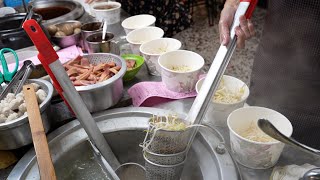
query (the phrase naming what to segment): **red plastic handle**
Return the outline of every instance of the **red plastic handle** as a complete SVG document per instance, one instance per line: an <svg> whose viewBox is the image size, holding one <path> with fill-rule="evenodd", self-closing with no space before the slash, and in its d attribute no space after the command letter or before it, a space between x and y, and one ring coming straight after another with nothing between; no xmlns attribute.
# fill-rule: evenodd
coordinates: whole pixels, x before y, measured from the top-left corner
<svg viewBox="0 0 320 180"><path fill-rule="evenodd" d="M249 19L251 18L255 8L258 2L258 0L240 0L240 2L249 2L250 4L245 14L245 16L248 20Z"/></svg>
<svg viewBox="0 0 320 180"><path fill-rule="evenodd" d="M27 21L23 23L23 27L38 50L39 52L39 59L45 62L49 65L50 64L55 61L59 59L59 58L57 54L53 48L50 42L43 31L42 30L39 24L33 19L29 20L27 20Z"/></svg>
<svg viewBox="0 0 320 180"><path fill-rule="evenodd" d="M42 64L44 68L49 75L53 81L53 84L55 88L63 99L64 99L63 94L63 90L60 85L56 79L49 66L52 63L59 59L58 55L57 54L51 45L50 41L48 39L38 23L35 20L31 19L32 20L27 20L23 25L23 27L38 50L39 51L38 58Z"/></svg>

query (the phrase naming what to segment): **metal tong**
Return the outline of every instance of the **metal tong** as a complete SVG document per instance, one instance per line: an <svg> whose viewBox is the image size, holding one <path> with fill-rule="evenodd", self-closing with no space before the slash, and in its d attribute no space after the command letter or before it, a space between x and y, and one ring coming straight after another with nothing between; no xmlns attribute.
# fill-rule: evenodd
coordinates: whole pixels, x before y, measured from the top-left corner
<svg viewBox="0 0 320 180"><path fill-rule="evenodd" d="M200 91L197 96L189 112L186 120L192 124L201 124L201 123L206 112L210 101L218 86L228 64L231 58L236 46L237 38L235 35L235 28L240 25L239 19L241 15L245 15L248 20L251 16L257 3L257 0L241 0L237 10L235 14L234 21L230 33L231 41L227 46L221 45L216 55L210 68L204 81ZM199 127L196 127L193 131L188 144L187 151L191 148L192 143L198 131Z"/></svg>
<svg viewBox="0 0 320 180"><path fill-rule="evenodd" d="M27 60L23 62L23 66L21 68L15 75L8 85L2 92L0 95L0 100L4 99L7 95L17 83L19 84L14 92L15 95L19 93L21 91L22 87L32 72L35 68L35 65L29 60ZM19 83L17 82L21 79L21 80Z"/></svg>

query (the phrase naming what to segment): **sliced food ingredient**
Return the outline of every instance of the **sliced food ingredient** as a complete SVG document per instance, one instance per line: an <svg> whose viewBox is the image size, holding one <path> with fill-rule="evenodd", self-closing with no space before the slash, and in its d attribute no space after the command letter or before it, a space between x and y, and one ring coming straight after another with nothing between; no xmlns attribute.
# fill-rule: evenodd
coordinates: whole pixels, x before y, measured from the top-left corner
<svg viewBox="0 0 320 180"><path fill-rule="evenodd" d="M134 60L127 59L126 61L127 71L130 70L134 69L136 66L136 61Z"/></svg>
<svg viewBox="0 0 320 180"><path fill-rule="evenodd" d="M245 90L245 85L238 89L233 89L227 88L225 85L225 81L223 77L222 79L218 87L218 88L215 93L212 100L217 103L224 103L231 104L239 102L242 98L244 94Z"/></svg>
<svg viewBox="0 0 320 180"><path fill-rule="evenodd" d="M4 99L0 101L0 123L3 123L11 121L16 119L26 114L26 110L27 111L23 93L19 92L16 96L12 93L8 93L8 94ZM38 104L40 104L44 101L47 96L47 94L43 89L42 91L41 86L35 83L31 83L36 91L36 95L38 100Z"/></svg>
<svg viewBox="0 0 320 180"><path fill-rule="evenodd" d="M257 125L257 124L252 122L248 128L244 131L240 132L239 135L246 139L251 140L257 142L275 142L276 140L271 137L263 132Z"/></svg>
<svg viewBox="0 0 320 180"><path fill-rule="evenodd" d="M83 86L95 84L99 82L102 82L112 77L120 71L121 67L116 65L113 61L110 62L94 64L90 63L88 59L80 56L78 56L78 57L64 64L65 69L70 79L73 83L74 86Z"/></svg>

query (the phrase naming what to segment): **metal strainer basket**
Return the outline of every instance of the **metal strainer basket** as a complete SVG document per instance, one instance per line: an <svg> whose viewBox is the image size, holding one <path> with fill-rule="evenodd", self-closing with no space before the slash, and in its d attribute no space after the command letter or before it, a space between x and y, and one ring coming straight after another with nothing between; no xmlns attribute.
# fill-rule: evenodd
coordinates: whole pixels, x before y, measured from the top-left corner
<svg viewBox="0 0 320 180"><path fill-rule="evenodd" d="M181 152L173 154L159 154L151 152L149 149L147 149L143 152L145 157L146 158L150 161L157 164L162 165L175 165L181 163L186 159L187 153L187 149Z"/></svg>
<svg viewBox="0 0 320 180"><path fill-rule="evenodd" d="M144 156L145 162L146 176L146 180L179 180L181 176L184 166L185 161L184 161L181 163L173 165L162 165L155 163L154 163L147 159L145 155Z"/></svg>
<svg viewBox="0 0 320 180"><path fill-rule="evenodd" d="M123 94L123 83L122 78L127 70L126 64L124 59L119 56L113 54L105 53L97 53L93 54L85 55L83 57L88 59L90 63L95 64L113 62L118 66L122 66L120 70L117 74L110 78L102 82L90 85L84 86L77 86L75 87L78 92L86 105L90 112L95 112L107 109L112 106L116 104L121 98Z"/></svg>
<svg viewBox="0 0 320 180"><path fill-rule="evenodd" d="M150 132L150 137L154 136L154 138L149 142L151 142L148 148L151 152L161 154L172 154L179 153L185 150L188 144L190 137L192 133L192 129L190 128L185 129L187 130L179 131L172 131L160 129L159 130ZM153 129L155 128L150 122L149 125L149 129ZM187 125L188 123L183 120L179 119L179 120L185 122Z"/></svg>

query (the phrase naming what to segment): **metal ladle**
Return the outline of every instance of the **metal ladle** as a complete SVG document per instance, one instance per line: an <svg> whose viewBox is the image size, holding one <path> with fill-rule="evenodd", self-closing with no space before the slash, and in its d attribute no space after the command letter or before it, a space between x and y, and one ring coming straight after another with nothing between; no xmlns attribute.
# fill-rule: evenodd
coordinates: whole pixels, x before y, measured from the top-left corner
<svg viewBox="0 0 320 180"><path fill-rule="evenodd" d="M261 130L268 135L273 138L286 144L290 145L299 149L305 152L315 155L320 155L320 151L316 149L312 148L300 143L294 139L290 137L288 137L281 133L269 120L263 119L259 119L258 121L258 125Z"/></svg>
<svg viewBox="0 0 320 180"><path fill-rule="evenodd" d="M306 172L303 177L303 180L320 180L320 168L315 168L313 169L312 169Z"/></svg>
<svg viewBox="0 0 320 180"><path fill-rule="evenodd" d="M259 119L258 121L258 125L261 130L265 133L273 138L282 142L286 144L290 145L299 149L307 153L314 155L320 155L320 151L316 149L312 148L300 143L294 139L290 137L288 137L283 134L269 121L265 119ZM320 168L314 168L305 173L303 177L303 180L320 180Z"/></svg>

